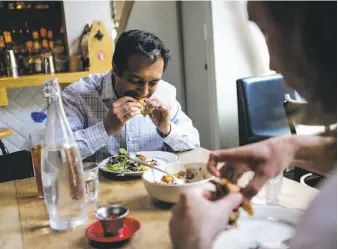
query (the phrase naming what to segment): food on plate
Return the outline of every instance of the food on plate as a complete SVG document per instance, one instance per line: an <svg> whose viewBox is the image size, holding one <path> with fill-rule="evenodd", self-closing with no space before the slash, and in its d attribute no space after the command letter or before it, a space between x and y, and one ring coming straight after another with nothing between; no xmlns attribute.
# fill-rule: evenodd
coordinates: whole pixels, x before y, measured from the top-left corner
<svg viewBox="0 0 338 249"><path fill-rule="evenodd" d="M230 193L240 192L241 188L237 185L232 183L228 180L223 178L224 179L220 179L217 181L213 180L209 181L214 184L216 188L216 191L212 192L212 199L215 200L222 198ZM239 217L239 206L237 209L233 210L229 218L229 225L232 225L237 226L237 221ZM255 213L254 212L251 203L247 204L242 204L240 207L244 210L251 216Z"/></svg>
<svg viewBox="0 0 338 249"><path fill-rule="evenodd" d="M187 183L192 182L196 176L197 175L197 171L195 169L195 171L191 169L185 169L187 170L182 170L177 173L171 174L175 177L179 179L185 179ZM175 184L174 181L172 177L168 175L164 175L161 180L162 183L171 184Z"/></svg>
<svg viewBox="0 0 338 249"><path fill-rule="evenodd" d="M149 168L130 160L129 157L128 153L125 149L121 148L119 151L118 155L113 155L115 156L110 157L106 165L105 164L105 168L111 171L118 172L122 172L126 169L125 173L126 172L142 172L148 170ZM150 159L141 154L136 154L136 158L137 157L141 160L146 162L153 166L158 166L159 164L156 160Z"/></svg>

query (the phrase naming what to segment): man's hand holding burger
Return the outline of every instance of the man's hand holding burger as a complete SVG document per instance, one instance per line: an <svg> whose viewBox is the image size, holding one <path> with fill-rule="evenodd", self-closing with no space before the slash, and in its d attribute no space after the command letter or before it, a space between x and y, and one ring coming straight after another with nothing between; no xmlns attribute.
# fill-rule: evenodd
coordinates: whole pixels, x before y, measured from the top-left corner
<svg viewBox="0 0 338 249"><path fill-rule="evenodd" d="M149 116L155 125L161 133L165 136L169 134L171 130L170 119L171 114L170 113L170 106L167 105L157 97L153 96L148 99L145 100L145 106L146 110L149 110Z"/></svg>
<svg viewBox="0 0 338 249"><path fill-rule="evenodd" d="M141 105L138 101L131 97L127 96L120 98L115 102L112 105L112 106L103 122L105 128L108 135L110 136L115 134L119 132L126 122L137 115L141 114Z"/></svg>

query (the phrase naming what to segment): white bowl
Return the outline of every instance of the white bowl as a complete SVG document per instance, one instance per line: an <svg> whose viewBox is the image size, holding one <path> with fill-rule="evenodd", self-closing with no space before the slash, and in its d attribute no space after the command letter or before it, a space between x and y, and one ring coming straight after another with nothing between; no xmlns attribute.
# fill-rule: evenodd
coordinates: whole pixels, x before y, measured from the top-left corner
<svg viewBox="0 0 338 249"><path fill-rule="evenodd" d="M146 189L150 196L158 200L171 203L176 203L179 199L180 194L188 189L193 188L201 188L209 190L212 190L213 188L212 184L208 183L213 177L207 170L206 164L202 163L171 163L158 166L158 168L165 170L169 173L173 174L186 169L192 170L197 173L193 181L193 182L181 185L178 185L161 183L161 179L165 174L159 171L153 170L149 170L145 172L142 176L143 182Z"/></svg>

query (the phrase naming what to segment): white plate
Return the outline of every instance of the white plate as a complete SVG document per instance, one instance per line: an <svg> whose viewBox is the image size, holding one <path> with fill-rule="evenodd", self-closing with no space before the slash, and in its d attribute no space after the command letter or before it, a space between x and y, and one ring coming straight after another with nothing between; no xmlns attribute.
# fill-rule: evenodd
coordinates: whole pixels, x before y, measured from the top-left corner
<svg viewBox="0 0 338 249"><path fill-rule="evenodd" d="M230 230L222 232L217 238L213 245L213 249L245 249L254 248L255 242L257 242L266 249L279 249L284 248L282 242L291 238L294 234L296 225L303 213L301 210L288 208L280 206L266 205L255 205L253 206L255 214L251 217L241 211L241 216L238 221L238 228L234 228Z"/></svg>
<svg viewBox="0 0 338 249"><path fill-rule="evenodd" d="M139 152L130 152L130 154L143 154L149 160L156 160L161 166L161 164L174 163L178 162L179 158L179 156L173 153L162 151L143 151ZM114 174L116 175L122 173L120 172L112 171L108 169L104 168L107 163L110 157L105 159L99 164L99 168L103 171ZM141 172L127 172L126 171L125 176L140 176L145 172L143 171Z"/></svg>

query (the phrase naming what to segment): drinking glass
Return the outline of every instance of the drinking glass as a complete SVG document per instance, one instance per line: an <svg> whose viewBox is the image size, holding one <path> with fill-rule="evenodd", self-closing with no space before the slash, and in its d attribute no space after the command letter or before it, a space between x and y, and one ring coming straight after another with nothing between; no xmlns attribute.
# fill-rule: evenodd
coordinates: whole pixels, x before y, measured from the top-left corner
<svg viewBox="0 0 338 249"><path fill-rule="evenodd" d="M98 178L98 164L93 162L85 162L83 163L84 171L85 191L85 195L86 203L88 204L92 204L96 202L97 202L98 196L98 187L99 183Z"/></svg>
<svg viewBox="0 0 338 249"><path fill-rule="evenodd" d="M279 204L279 197L280 199L283 183L283 172L278 175L268 180L268 181L259 192L252 200L253 205L254 204ZM254 174L253 172L248 172L240 179L239 184L241 187L245 187L249 182L253 178Z"/></svg>
<svg viewBox="0 0 338 249"><path fill-rule="evenodd" d="M40 130L38 130L30 133L31 147L32 160L33 162L34 170L37 186L38 194L38 198L43 199L44 197L42 182L41 173L41 159L42 145L44 137L44 131Z"/></svg>
<svg viewBox="0 0 338 249"><path fill-rule="evenodd" d="M279 204L279 197L280 199L283 183L283 172L278 175L268 180L268 181L257 195L253 198L252 202L255 204Z"/></svg>

